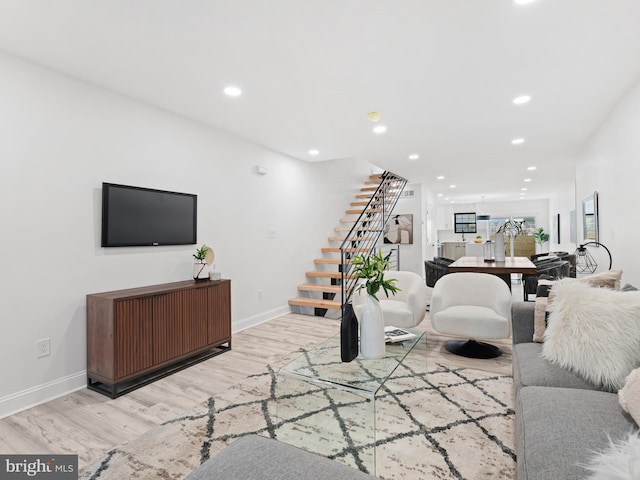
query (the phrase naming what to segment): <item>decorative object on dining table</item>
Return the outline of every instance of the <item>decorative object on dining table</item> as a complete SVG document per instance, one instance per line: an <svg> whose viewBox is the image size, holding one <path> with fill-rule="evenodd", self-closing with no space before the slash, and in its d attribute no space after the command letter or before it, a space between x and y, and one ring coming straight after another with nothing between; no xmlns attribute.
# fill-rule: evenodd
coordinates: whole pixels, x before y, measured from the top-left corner
<svg viewBox="0 0 640 480"><path fill-rule="evenodd" d="M483 250L483 257L485 262L493 262L496 260L495 255L495 247L494 243L490 240L487 240L484 245Z"/></svg>
<svg viewBox="0 0 640 480"><path fill-rule="evenodd" d="M576 257L576 273L594 273L598 267L598 264L592 255L591 255L586 247L592 245L597 247L600 246L607 252L609 259L609 263L608 270L611 270L612 266L612 258L611 253L605 245L599 242L593 241L582 244L575 250L574 254Z"/></svg>
<svg viewBox="0 0 640 480"><path fill-rule="evenodd" d="M495 261L503 262L505 259L505 254L506 246L503 232L497 232L495 235L494 255Z"/></svg>
<svg viewBox="0 0 640 480"><path fill-rule="evenodd" d="M193 255L194 259L193 278L196 280L204 280L209 279L209 274L210 266L213 262L215 257L213 250L204 243L202 247L198 248Z"/></svg>
<svg viewBox="0 0 640 480"><path fill-rule="evenodd" d="M482 243L482 237L481 235L477 235L474 241L474 243Z"/></svg>
<svg viewBox="0 0 640 480"><path fill-rule="evenodd" d="M513 220L513 218L510 218L503 223L503 224L499 226L496 232L496 238L500 233L509 235L510 241L510 255L512 259L514 256L514 239L516 235L522 234L524 221ZM498 248L496 244L496 249Z"/></svg>
<svg viewBox="0 0 640 480"><path fill-rule="evenodd" d="M357 290L366 289L367 295L361 310L360 319L360 352L364 358L381 358L385 352L385 342L383 313L377 295L381 288L387 296L394 294L400 289L395 285L396 279L385 279L384 275L389 266L389 260L391 252L384 257L380 249L377 254L357 255L352 262L352 272L358 279L365 280L358 285Z"/></svg>

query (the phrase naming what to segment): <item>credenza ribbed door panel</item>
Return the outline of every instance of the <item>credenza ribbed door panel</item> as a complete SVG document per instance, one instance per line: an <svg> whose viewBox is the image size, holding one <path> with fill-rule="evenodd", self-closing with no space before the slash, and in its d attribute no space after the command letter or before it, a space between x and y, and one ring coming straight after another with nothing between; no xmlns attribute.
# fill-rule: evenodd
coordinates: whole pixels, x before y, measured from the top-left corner
<svg viewBox="0 0 640 480"><path fill-rule="evenodd" d="M208 289L208 343L213 344L220 341L231 338L231 316L230 293L230 282L224 282Z"/></svg>
<svg viewBox="0 0 640 480"><path fill-rule="evenodd" d="M184 296L182 291L170 292L166 294L153 297L154 312L153 333L153 355L154 363L158 364L178 357L184 353L183 344L184 331L183 312L183 305Z"/></svg>
<svg viewBox="0 0 640 480"><path fill-rule="evenodd" d="M211 288L202 287L179 292L185 296L182 302L182 311L184 338L183 339L183 348L184 352L190 352L204 347L208 344L207 333L207 326L208 308L207 293Z"/></svg>
<svg viewBox="0 0 640 480"><path fill-rule="evenodd" d="M151 298L137 298L126 300L115 301L115 319L114 340L116 371L116 378L122 378L148 368L154 364L152 343L153 335L153 303Z"/></svg>

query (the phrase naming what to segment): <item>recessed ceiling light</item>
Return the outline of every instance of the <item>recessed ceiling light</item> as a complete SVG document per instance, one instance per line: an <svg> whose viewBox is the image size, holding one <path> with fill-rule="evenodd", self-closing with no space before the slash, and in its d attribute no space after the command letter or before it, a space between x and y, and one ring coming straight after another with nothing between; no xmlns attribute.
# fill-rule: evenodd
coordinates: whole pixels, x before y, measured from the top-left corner
<svg viewBox="0 0 640 480"><path fill-rule="evenodd" d="M533 180L530 178L526 178L525 177L524 182L530 182Z"/></svg>
<svg viewBox="0 0 640 480"><path fill-rule="evenodd" d="M417 154L412 154L407 157L411 160L415 160L419 159L419 155Z"/></svg>
<svg viewBox="0 0 640 480"><path fill-rule="evenodd" d="M441 175L442 176L438 176L437 179L438 180L443 180L445 177Z"/></svg>
<svg viewBox="0 0 640 480"><path fill-rule="evenodd" d="M383 125L379 125L373 128L373 132L377 134L382 134L386 132L387 131L387 127Z"/></svg>
<svg viewBox="0 0 640 480"><path fill-rule="evenodd" d="M538 168L535 166L531 166L526 169L529 171L534 171Z"/></svg>
<svg viewBox="0 0 640 480"><path fill-rule="evenodd" d="M444 200L448 201L449 199L449 197L445 197Z"/></svg>
<svg viewBox="0 0 640 480"><path fill-rule="evenodd" d="M242 94L242 90L239 87L235 86L228 86L224 88L224 93L229 96L234 97L240 96Z"/></svg>
<svg viewBox="0 0 640 480"><path fill-rule="evenodd" d="M452 189L456 188L456 185L454 184L449 185L449 188L453 188Z"/></svg>
<svg viewBox="0 0 640 480"><path fill-rule="evenodd" d="M514 3L518 5L524 5L532 3L537 0L514 0Z"/></svg>
<svg viewBox="0 0 640 480"><path fill-rule="evenodd" d="M516 138L511 141L511 143L514 145L519 145L524 143L525 141L525 139L523 138Z"/></svg>
<svg viewBox="0 0 640 480"><path fill-rule="evenodd" d="M309 155L313 156L317 156L319 154L319 150L315 149L310 149L308 152Z"/></svg>
<svg viewBox="0 0 640 480"><path fill-rule="evenodd" d="M450 202L453 204L456 202L453 200Z"/></svg>
<svg viewBox="0 0 640 480"><path fill-rule="evenodd" d="M442 193L438 193L437 195L438 197L442 197L444 195Z"/></svg>
<svg viewBox="0 0 640 480"><path fill-rule="evenodd" d="M527 95L522 95L517 97L516 97L513 99L513 103L516 105L522 105L527 103L530 102L531 98L531 96Z"/></svg>
<svg viewBox="0 0 640 480"><path fill-rule="evenodd" d="M526 187L522 187L521 190L522 191L527 191L528 189Z"/></svg>

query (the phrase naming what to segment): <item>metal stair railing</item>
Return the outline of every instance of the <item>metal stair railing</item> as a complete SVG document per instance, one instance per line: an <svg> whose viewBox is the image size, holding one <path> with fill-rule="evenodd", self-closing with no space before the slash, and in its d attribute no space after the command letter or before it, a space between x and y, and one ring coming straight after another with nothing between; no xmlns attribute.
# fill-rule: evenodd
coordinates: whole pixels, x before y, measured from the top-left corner
<svg viewBox="0 0 640 480"><path fill-rule="evenodd" d="M350 260L357 255L368 254L375 252L376 246L404 188L407 183L406 179L386 170L381 176L381 182L340 246L341 261L340 266L341 277L342 311L344 315L344 307L350 299L358 279L350 275L351 265Z"/></svg>

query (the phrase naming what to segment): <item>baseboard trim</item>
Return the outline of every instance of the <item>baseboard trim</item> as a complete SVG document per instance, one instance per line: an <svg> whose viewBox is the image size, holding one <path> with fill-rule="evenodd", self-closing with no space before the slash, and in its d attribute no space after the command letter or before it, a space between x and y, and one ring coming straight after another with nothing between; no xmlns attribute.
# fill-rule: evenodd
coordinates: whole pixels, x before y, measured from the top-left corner
<svg viewBox="0 0 640 480"><path fill-rule="evenodd" d="M0 398L0 419L7 417L28 409L63 396L86 387L87 379L86 374L86 370L63 377L44 384L29 388Z"/></svg>
<svg viewBox="0 0 640 480"><path fill-rule="evenodd" d="M238 321L234 321L232 327L234 333L236 333L253 326L263 323L291 312L289 305L278 307Z"/></svg>
<svg viewBox="0 0 640 480"><path fill-rule="evenodd" d="M79 390L86 388L87 384L86 370L54 380L47 383L26 389L0 398L0 419L4 418ZM248 328L268 321L291 312L289 305L284 305L232 323L233 334Z"/></svg>

